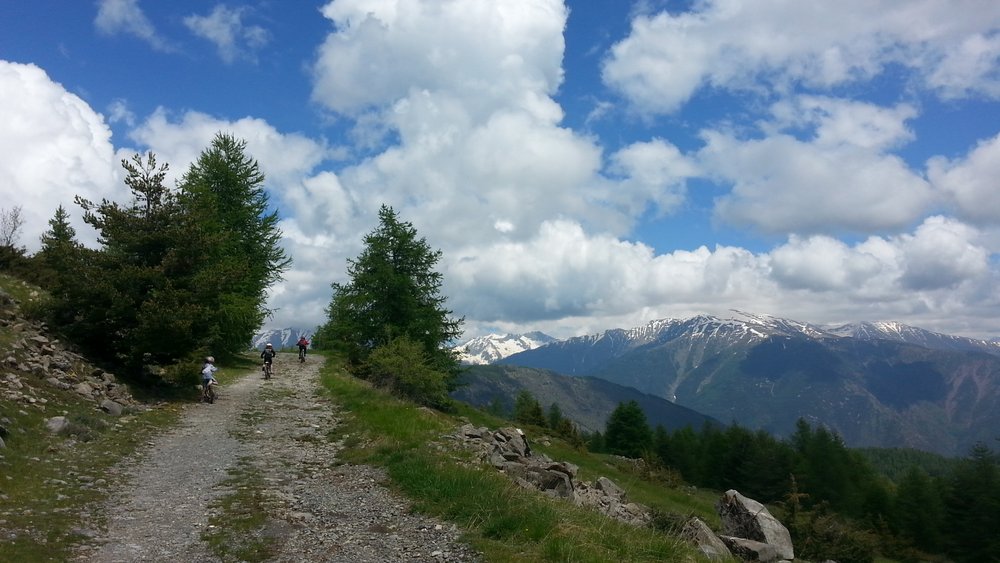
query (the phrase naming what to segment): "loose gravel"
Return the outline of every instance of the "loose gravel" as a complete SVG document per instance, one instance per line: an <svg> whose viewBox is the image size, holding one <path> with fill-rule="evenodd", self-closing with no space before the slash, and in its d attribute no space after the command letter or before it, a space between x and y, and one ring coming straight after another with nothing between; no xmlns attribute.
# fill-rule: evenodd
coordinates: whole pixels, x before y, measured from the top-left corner
<svg viewBox="0 0 1000 563"><path fill-rule="evenodd" d="M221 561L201 539L217 506L212 503L230 492L224 482L237 467L255 477L267 501L266 534L277 552L272 561L378 562L477 562L481 558L459 539L460 531L453 525L411 512L407 501L383 485L387 477L377 468L339 463L336 458L342 444L328 438L327 432L339 423L337 406L320 392L318 372L324 358L311 355L303 365L289 353L277 359L273 378L265 381L258 371L222 388L215 404L193 404L185 409L180 425L152 440L138 461L119 465L115 470L124 477L124 485L112 494L103 509L107 522L106 529L86 534L94 537L80 548L77 560L103 563L145 561Z"/></svg>

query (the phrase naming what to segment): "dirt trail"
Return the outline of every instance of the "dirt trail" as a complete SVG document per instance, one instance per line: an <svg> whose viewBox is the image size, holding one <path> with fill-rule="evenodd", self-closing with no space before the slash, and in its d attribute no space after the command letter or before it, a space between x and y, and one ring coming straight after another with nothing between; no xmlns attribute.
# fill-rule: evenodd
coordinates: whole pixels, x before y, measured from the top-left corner
<svg viewBox="0 0 1000 563"><path fill-rule="evenodd" d="M230 492L224 482L233 470L247 471L263 489L268 522L260 534L272 541L276 551L273 561L385 562L398 561L478 561L474 551L458 541L458 531L451 525L409 513L407 502L383 487L384 475L372 467L339 465L336 459L340 444L327 439L327 431L338 423L338 408L319 392L318 372L324 358L311 355L303 365L287 352L276 359L274 378L264 381L259 371L222 388L216 404L193 404L186 408L178 426L151 441L142 460L116 468L126 476L122 489L113 492L104 509L108 522L107 529L79 552L78 561L111 562L154 561L220 561L200 538L209 525L213 501Z"/></svg>

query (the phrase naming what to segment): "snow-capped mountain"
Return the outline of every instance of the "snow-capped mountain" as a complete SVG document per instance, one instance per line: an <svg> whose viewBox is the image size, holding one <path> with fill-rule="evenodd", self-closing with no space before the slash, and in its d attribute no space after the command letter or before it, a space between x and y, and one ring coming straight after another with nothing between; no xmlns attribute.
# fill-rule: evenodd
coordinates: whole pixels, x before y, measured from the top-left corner
<svg viewBox="0 0 1000 563"><path fill-rule="evenodd" d="M731 421L783 435L791 434L799 417L836 429L850 446L914 447L956 456L977 441L992 441L1000 424L1000 346L995 342L945 335L893 322L868 322L829 328L776 317L736 312L733 319L702 316L686 319L660 319L632 329L619 329L558 341L496 360L497 364L549 370L566 375L596 377L660 397L724 421Z"/></svg>
<svg viewBox="0 0 1000 563"><path fill-rule="evenodd" d="M830 333L845 337L851 337L864 340L888 340L917 345L936 350L977 351L988 353L994 355L1000 355L1000 339L982 340L938 333L892 321L878 321L853 323L829 329Z"/></svg>
<svg viewBox="0 0 1000 563"><path fill-rule="evenodd" d="M278 349L289 348L295 346L300 336L306 336L307 340L312 340L312 335L316 332L316 328L309 329L297 328L283 328L263 331L254 335L253 339L250 344L250 348L263 349L267 343L271 343L273 347Z"/></svg>
<svg viewBox="0 0 1000 563"><path fill-rule="evenodd" d="M511 334L492 334L472 339L467 342L456 347L454 351L458 352L460 361L465 364L476 365L490 364L516 353L524 352L555 341L555 339L543 333L537 331L519 335Z"/></svg>

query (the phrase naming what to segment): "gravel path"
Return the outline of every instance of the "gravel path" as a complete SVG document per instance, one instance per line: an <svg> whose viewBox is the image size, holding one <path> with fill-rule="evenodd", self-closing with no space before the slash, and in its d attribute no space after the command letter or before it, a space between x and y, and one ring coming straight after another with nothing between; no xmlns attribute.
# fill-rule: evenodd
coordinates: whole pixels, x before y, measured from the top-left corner
<svg viewBox="0 0 1000 563"><path fill-rule="evenodd" d="M229 492L224 481L237 466L259 477L255 483L262 487L268 519L263 532L279 550L273 561L386 562L470 562L480 560L473 550L458 540L459 532L453 525L410 513L407 502L382 485L386 478L377 468L337 464L340 443L329 441L326 431L338 424L338 408L319 392L318 371L324 358L311 355L303 365L291 354L281 354L275 364L275 376L266 382L257 371L222 389L216 404L193 404L186 408L180 425L150 442L148 450L139 462L119 466L127 480L103 508L109 519L107 529L80 550L77 561L112 562L151 561L220 561L200 538L208 528L214 501Z"/></svg>

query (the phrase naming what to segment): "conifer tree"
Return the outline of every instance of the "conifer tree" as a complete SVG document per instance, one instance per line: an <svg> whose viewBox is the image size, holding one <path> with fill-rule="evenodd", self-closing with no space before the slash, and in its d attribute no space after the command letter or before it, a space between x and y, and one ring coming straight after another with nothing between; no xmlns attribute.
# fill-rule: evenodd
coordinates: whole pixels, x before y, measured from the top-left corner
<svg viewBox="0 0 1000 563"><path fill-rule="evenodd" d="M270 312L265 307L266 290L279 280L291 261L279 244L282 236L278 223L277 211L270 209L268 196L264 188L265 178L258 164L246 151L246 142L221 132L185 173L180 185L180 200L190 217L192 243L197 244L193 258L198 261L194 288L199 294L197 301L212 309L211 322L200 328L214 354L235 353L243 349Z"/></svg>
<svg viewBox="0 0 1000 563"><path fill-rule="evenodd" d="M35 258L38 268L38 281L56 295L64 294L66 284L71 283L79 269L84 247L76 240L76 232L69 222L69 215L65 208L60 204L57 208L53 217L48 223L50 228L40 236L42 246Z"/></svg>
<svg viewBox="0 0 1000 563"><path fill-rule="evenodd" d="M379 225L364 238L364 249L357 258L348 260L348 283L333 283L333 297L327 311L329 320L320 331L322 341L344 350L353 364L362 365L373 351L399 337L406 337L422 346L430 367L447 374L449 387L457 375L458 363L455 355L446 345L460 335L463 319L451 318L452 312L444 307L445 299L440 293L443 275L433 270L443 254L432 249L409 222L401 221L393 209L384 205L379 210Z"/></svg>
<svg viewBox="0 0 1000 563"><path fill-rule="evenodd" d="M609 417L604 436L605 447L608 452L634 458L639 458L653 446L653 436L645 414L635 399L627 402L619 404Z"/></svg>

